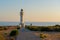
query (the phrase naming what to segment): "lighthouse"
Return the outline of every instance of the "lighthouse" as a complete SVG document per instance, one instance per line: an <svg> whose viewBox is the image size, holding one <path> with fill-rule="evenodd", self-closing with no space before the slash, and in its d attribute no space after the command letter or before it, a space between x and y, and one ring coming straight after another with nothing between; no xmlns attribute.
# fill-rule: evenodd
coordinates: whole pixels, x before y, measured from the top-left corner
<svg viewBox="0 0 60 40"><path fill-rule="evenodd" d="M20 14L20 26L21 28L24 27L23 16L23 9L21 9Z"/></svg>

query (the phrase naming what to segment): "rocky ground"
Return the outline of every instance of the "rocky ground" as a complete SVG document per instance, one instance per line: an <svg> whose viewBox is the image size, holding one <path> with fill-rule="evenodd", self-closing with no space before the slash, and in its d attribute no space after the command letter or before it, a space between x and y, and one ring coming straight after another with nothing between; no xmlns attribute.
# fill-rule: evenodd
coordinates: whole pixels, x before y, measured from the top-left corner
<svg viewBox="0 0 60 40"><path fill-rule="evenodd" d="M19 32L18 37L17 35L17 40L60 40L60 32L43 32L31 31L23 28L18 30ZM7 32L8 33L12 30L17 29L13 27L8 28L10 29L5 30L1 30L0 33L0 37L1 35L0 39L4 40L5 40L6 37L5 37L4 33ZM40 38L40 33L42 33L48 36L46 37L48 38L42 39ZM5 39L3 39L3 38L4 38Z"/></svg>
<svg viewBox="0 0 60 40"><path fill-rule="evenodd" d="M19 31L19 35L17 36L17 40L40 40L39 36L36 36L34 33L34 32L28 30L23 28L24 29L20 29Z"/></svg>
<svg viewBox="0 0 60 40"><path fill-rule="evenodd" d="M60 32L35 32L34 34L37 36L41 35L39 34L41 33L45 34L47 37L44 39L42 40L60 40Z"/></svg>
<svg viewBox="0 0 60 40"><path fill-rule="evenodd" d="M27 29L22 30L21 28L19 31L19 35L17 36L17 40L60 40L60 32L41 32L31 31L27 31ZM40 38L40 33L42 33L48 36L46 37L48 38L42 39Z"/></svg>

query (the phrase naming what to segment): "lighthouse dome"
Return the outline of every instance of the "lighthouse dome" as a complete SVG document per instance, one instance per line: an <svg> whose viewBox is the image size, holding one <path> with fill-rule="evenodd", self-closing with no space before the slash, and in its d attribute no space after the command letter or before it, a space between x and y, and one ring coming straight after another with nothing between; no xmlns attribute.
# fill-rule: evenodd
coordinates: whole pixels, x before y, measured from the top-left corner
<svg viewBox="0 0 60 40"><path fill-rule="evenodd" d="M23 9L20 10L23 11Z"/></svg>

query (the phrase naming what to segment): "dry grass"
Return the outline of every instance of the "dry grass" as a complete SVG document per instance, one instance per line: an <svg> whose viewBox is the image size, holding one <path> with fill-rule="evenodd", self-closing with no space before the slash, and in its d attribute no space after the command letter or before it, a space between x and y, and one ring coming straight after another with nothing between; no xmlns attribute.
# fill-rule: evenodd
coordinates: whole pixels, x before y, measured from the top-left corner
<svg viewBox="0 0 60 40"><path fill-rule="evenodd" d="M0 36L0 40L5 40L5 38L1 33Z"/></svg>
<svg viewBox="0 0 60 40"><path fill-rule="evenodd" d="M34 34L37 36L41 36L39 35L42 33L47 36L47 37L42 40L60 40L60 32L35 32Z"/></svg>
<svg viewBox="0 0 60 40"><path fill-rule="evenodd" d="M8 30L4 30L3 27L1 31L0 29L0 40L7 40L9 39L5 36L9 35L9 34L12 30L16 29L16 26L10 26L10 27L6 29Z"/></svg>

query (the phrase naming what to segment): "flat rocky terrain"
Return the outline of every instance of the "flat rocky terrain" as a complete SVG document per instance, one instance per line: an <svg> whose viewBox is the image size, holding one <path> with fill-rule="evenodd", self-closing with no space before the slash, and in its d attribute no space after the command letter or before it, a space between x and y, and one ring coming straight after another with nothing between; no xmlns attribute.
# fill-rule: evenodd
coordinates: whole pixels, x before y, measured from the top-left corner
<svg viewBox="0 0 60 40"><path fill-rule="evenodd" d="M30 31L26 29L20 29L19 31L19 35L17 36L17 40L60 40L60 32L42 32ZM42 39L40 38L40 33L42 33L48 36L46 37L48 38Z"/></svg>
<svg viewBox="0 0 60 40"><path fill-rule="evenodd" d="M26 29L20 29L19 31L19 35L17 36L17 40L40 40L39 36L37 36L34 34L35 33Z"/></svg>
<svg viewBox="0 0 60 40"><path fill-rule="evenodd" d="M19 32L18 37L17 35L17 40L60 40L60 32L44 32L32 31L22 28L18 30ZM5 40L4 32L5 34L5 32L10 33L10 31L16 29L15 27L10 27L9 29L5 30L1 30L0 33L0 37L1 35L0 39ZM42 33L48 36L46 37L48 38L42 39L40 38L40 33Z"/></svg>

